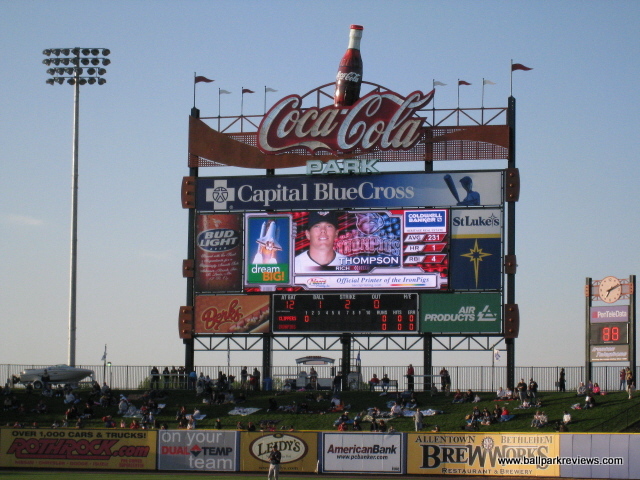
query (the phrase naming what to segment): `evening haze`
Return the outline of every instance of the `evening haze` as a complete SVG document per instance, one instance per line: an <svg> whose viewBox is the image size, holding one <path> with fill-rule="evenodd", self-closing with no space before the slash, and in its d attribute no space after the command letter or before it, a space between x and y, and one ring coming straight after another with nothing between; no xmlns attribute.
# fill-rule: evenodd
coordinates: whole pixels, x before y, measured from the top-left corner
<svg viewBox="0 0 640 480"><path fill-rule="evenodd" d="M347 44L350 23L363 25L362 52L365 79L401 94L431 90L434 80L444 83L435 93L435 108L457 108L470 108L507 106L512 60L533 69L513 72L513 95L517 101L516 159L522 182L516 225L516 301L520 306L521 326L515 345L517 366L572 366L585 364L585 278L601 279L609 275L625 278L640 273L638 203L640 125L638 84L640 80L640 1L574 1L554 2L464 1L448 2L138 1L0 1L0 42L3 47L0 131L2 170L0 194L0 317L3 331L0 364L54 364L68 361L68 327L73 89L70 85L47 86L43 48L102 47L111 49L106 84L80 87L77 347L77 365L99 365L107 343L109 360L118 365L184 365L185 352L177 328L179 306L186 304L186 281L182 276L182 261L187 255L187 210L181 209L180 185L187 168L188 117L194 102L194 72L216 81L197 84L196 104L203 116L240 115L242 87L256 92L243 95L244 115L264 114L265 86L278 91L267 96L267 108L285 95L302 94L332 81ZM435 352L434 365L491 365L490 353ZM361 352L364 365L420 363L421 356ZM436 164L436 170L506 168L506 161ZM227 365L227 352L196 352L195 365ZM200 175L259 175L265 172L225 167L200 169ZM261 365L261 355L231 352L231 364ZM299 353L274 352L274 365L290 364ZM381 164L383 170L420 169L422 165ZM276 174L297 173L301 170L281 169ZM458 79L472 84L458 88ZM219 88L232 93L219 96Z"/></svg>

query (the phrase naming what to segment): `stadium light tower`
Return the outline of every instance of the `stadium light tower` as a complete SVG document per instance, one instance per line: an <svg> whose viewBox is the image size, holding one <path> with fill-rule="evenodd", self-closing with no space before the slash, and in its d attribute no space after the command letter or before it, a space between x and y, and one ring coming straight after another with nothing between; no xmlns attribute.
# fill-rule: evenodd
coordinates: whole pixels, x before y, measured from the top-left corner
<svg viewBox="0 0 640 480"><path fill-rule="evenodd" d="M110 60L106 58L111 52L105 48L77 48L64 48L44 49L43 54L47 57L42 62L48 67L47 72L51 77L46 80L47 85L66 84L74 85L74 105L72 169L72 200L71 223L69 320L69 333L68 362L69 366L76 366L76 301L77 279L77 215L78 193L78 143L79 121L79 85L92 84L102 85L106 83L104 76L107 72L104 67L110 64Z"/></svg>

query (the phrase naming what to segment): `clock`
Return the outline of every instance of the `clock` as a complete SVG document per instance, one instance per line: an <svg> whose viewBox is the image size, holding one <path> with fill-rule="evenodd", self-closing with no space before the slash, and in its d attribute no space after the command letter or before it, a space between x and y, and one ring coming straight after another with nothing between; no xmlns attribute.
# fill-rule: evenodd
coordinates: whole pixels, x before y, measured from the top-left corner
<svg viewBox="0 0 640 480"><path fill-rule="evenodd" d="M619 300L622 294L622 286L620 281L618 278L611 276L606 276L600 283L598 289L598 294L601 300L607 303L614 303Z"/></svg>

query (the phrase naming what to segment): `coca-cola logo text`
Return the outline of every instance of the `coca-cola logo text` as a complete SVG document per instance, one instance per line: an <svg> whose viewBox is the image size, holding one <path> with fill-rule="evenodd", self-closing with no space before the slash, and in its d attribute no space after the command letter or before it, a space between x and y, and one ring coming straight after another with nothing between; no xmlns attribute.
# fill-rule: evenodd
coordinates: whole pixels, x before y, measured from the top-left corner
<svg viewBox="0 0 640 480"><path fill-rule="evenodd" d="M336 76L336 80L341 80L355 82L359 82L362 75L355 72L343 73L345 72L339 72Z"/></svg>
<svg viewBox="0 0 640 480"><path fill-rule="evenodd" d="M421 138L423 119L414 114L429 103L433 97L433 91L425 94L417 90L404 98L393 92L373 92L366 95L349 107L302 108L302 98L296 95L290 95L277 102L264 117L258 130L258 148L268 154L278 153L297 148L305 148L312 152L319 150L327 150L331 152L349 152L357 149L368 151L377 148L384 150L392 149L403 150L412 148Z"/></svg>

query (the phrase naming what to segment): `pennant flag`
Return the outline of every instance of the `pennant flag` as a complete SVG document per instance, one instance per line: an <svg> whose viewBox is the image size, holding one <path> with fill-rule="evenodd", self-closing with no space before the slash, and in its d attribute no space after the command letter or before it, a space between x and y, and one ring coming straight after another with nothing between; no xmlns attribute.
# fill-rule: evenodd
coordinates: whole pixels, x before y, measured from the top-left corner
<svg viewBox="0 0 640 480"><path fill-rule="evenodd" d="M210 83L215 81L203 76L196 76L195 79L195 83L205 82L206 83Z"/></svg>
<svg viewBox="0 0 640 480"><path fill-rule="evenodd" d="M232 92L222 89L220 89L219 92L219 94L231 94Z"/></svg>
<svg viewBox="0 0 640 480"><path fill-rule="evenodd" d="M459 80L458 83L459 87L461 85L471 85L471 83L469 83L463 80Z"/></svg>
<svg viewBox="0 0 640 480"><path fill-rule="evenodd" d="M533 69L531 68L527 67L519 63L514 63L516 64L512 64L512 71L521 70L528 71Z"/></svg>
<svg viewBox="0 0 640 480"><path fill-rule="evenodd" d="M494 349L494 355L495 361L499 361L501 356L500 355L500 351L498 349Z"/></svg>
<svg viewBox="0 0 640 480"><path fill-rule="evenodd" d="M448 85L439 81L434 81L433 84L434 88L436 86L445 86Z"/></svg>
<svg viewBox="0 0 640 480"><path fill-rule="evenodd" d="M356 360L358 364L359 363L361 362L361 360L360 351L359 349Z"/></svg>
<svg viewBox="0 0 640 480"><path fill-rule="evenodd" d="M277 92L278 90L268 87L265 87L265 92ZM247 93L249 93L248 91ZM252 91L251 93L253 93Z"/></svg>
<svg viewBox="0 0 640 480"><path fill-rule="evenodd" d="M105 343L105 348L104 353L101 360L102 362L106 361L107 355L107 346Z"/></svg>
<svg viewBox="0 0 640 480"><path fill-rule="evenodd" d="M483 85L495 85L495 83L487 79L484 79L483 81Z"/></svg>
<svg viewBox="0 0 640 480"><path fill-rule="evenodd" d="M245 88L242 89L242 94L247 93L255 93L255 92L249 89Z"/></svg>

